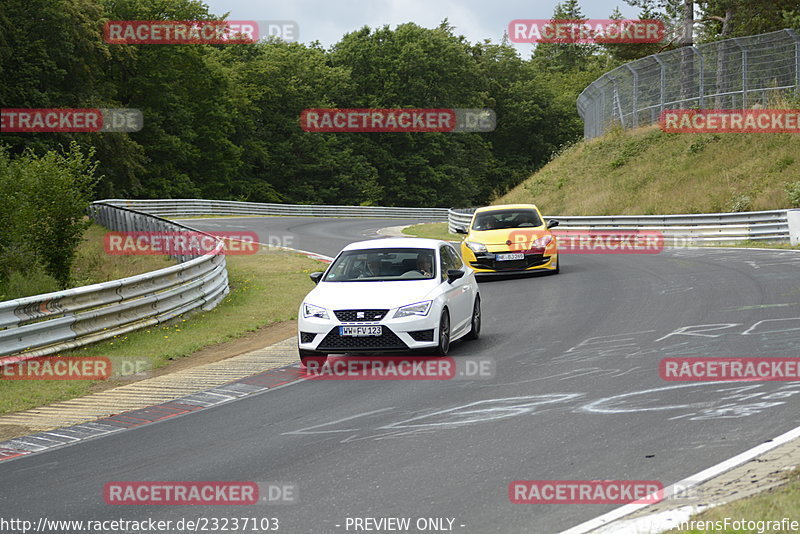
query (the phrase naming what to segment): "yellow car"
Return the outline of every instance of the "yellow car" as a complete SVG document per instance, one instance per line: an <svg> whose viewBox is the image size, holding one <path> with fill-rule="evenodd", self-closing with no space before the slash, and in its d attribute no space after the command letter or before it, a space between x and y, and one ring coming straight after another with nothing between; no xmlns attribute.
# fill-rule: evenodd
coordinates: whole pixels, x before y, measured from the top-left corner
<svg viewBox="0 0 800 534"><path fill-rule="evenodd" d="M557 239L549 230L559 224L557 220L544 221L538 208L531 204L515 204L491 206L480 208L475 212L468 228L456 228L457 233L468 234L461 246L462 258L475 270L476 274L493 274L541 271L559 273Z"/></svg>

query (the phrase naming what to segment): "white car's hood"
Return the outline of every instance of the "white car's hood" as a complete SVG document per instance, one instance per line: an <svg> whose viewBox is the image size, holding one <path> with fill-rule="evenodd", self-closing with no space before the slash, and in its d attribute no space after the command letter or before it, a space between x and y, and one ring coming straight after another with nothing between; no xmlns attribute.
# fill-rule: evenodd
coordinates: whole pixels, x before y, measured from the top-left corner
<svg viewBox="0 0 800 534"><path fill-rule="evenodd" d="M435 280L376 282L321 282L307 295L305 302L332 310L351 309L390 309L416 303L425 300L431 300L431 293L439 286L440 282Z"/></svg>

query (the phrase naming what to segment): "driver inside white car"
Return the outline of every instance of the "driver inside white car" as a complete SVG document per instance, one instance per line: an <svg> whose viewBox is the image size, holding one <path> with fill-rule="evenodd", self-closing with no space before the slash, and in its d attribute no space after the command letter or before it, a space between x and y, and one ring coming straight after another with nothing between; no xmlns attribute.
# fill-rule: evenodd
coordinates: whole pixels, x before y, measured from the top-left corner
<svg viewBox="0 0 800 534"><path fill-rule="evenodd" d="M417 260L417 269L423 276L428 277L433 277L433 267L431 255L422 253L418 255Z"/></svg>

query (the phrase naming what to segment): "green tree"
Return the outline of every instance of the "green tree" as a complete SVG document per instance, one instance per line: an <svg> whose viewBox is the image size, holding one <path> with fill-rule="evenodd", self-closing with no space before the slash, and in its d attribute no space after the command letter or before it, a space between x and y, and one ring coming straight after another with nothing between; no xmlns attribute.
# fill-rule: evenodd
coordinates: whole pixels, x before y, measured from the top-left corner
<svg viewBox="0 0 800 534"><path fill-rule="evenodd" d="M104 12L102 4L96 0L4 0L0 5L0 79L0 108L65 108L122 107L122 102L116 98L117 86L106 76L115 58L112 49L102 41L101 29ZM99 172L106 176L102 190L109 193L127 191L137 180L136 173L142 169L143 155L140 147L125 134L65 133L5 133L2 139L12 153L20 153L29 148L40 154L77 141L85 149L94 149L100 162Z"/></svg>
<svg viewBox="0 0 800 534"><path fill-rule="evenodd" d="M63 152L49 151L40 157L28 149L16 158L11 158L6 149L0 149L0 266L0 278L5 278L13 272L26 272L38 264L64 288L69 284L70 272L76 250L89 223L85 216L98 178L94 175L98 165L93 160L93 151L84 154L77 143L73 143Z"/></svg>
<svg viewBox="0 0 800 534"><path fill-rule="evenodd" d="M243 168L235 186L236 196L258 201L278 201L308 203L368 203L379 199L375 171L364 156L353 151L348 134L307 133L300 129L299 115L306 108L335 107L336 96L347 90L351 82L346 68L330 66L323 50L296 43L270 42L243 49L233 48L220 51L217 58L220 63L229 65L228 72L235 95L237 122L233 139L243 150Z"/></svg>
<svg viewBox="0 0 800 534"><path fill-rule="evenodd" d="M553 71L562 72L573 72L585 69L591 62L598 49L596 45L580 43L541 43L536 46L532 58L541 66ZM565 20L578 21L586 21L587 19L582 12L578 0L566 0L556 4L551 21Z"/></svg>
<svg viewBox="0 0 800 534"><path fill-rule="evenodd" d="M657 53L670 48L669 40L669 34L665 32L665 37L666 41L658 43L635 43L603 44L602 47L613 59L622 62L631 61ZM666 27L669 22L663 14L653 11L647 5L640 10L638 17L639 20L660 20ZM623 20L624 18L618 7L612 13L609 18L613 20Z"/></svg>

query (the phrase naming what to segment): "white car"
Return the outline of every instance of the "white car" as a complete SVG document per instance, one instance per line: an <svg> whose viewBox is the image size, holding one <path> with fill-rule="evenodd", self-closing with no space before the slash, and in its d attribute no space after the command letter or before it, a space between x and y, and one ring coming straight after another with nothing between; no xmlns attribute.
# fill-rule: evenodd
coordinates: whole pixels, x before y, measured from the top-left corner
<svg viewBox="0 0 800 534"><path fill-rule="evenodd" d="M343 249L324 272L317 272L310 275L317 285L304 299L298 314L298 347L301 360L304 364L309 360L324 361L329 353L401 351L427 349L439 355L447 355L451 342L466 336L477 340L481 326L480 295L473 271L450 244L444 241L416 238L388 238L352 243Z"/></svg>

